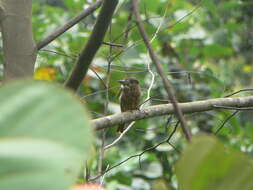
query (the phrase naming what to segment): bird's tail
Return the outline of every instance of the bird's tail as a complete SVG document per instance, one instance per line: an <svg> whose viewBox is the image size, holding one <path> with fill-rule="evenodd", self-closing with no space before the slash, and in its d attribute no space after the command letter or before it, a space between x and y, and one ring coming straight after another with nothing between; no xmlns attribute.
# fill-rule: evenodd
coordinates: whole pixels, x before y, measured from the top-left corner
<svg viewBox="0 0 253 190"><path fill-rule="evenodd" d="M125 129L130 123L124 123L126 124L122 124L118 126L117 131L117 132L122 133Z"/></svg>

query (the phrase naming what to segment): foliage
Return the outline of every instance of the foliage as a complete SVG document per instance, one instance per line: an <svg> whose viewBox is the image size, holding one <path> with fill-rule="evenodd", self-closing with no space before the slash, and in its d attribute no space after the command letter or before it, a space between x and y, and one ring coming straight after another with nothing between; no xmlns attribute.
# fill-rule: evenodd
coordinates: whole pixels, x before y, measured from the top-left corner
<svg viewBox="0 0 253 190"><path fill-rule="evenodd" d="M191 101L209 98L222 97L230 92L251 86L252 81L252 46L249 41L252 28L252 11L246 11L253 7L252 1L240 1L236 0L192 1L185 0L175 1L160 1L141 0L141 7L145 26L150 38L154 37L152 45L159 56L165 71L172 80L179 101ZM105 41L124 45L125 48L102 46L91 68L97 72L89 71L88 75L84 80L83 85L78 92L81 98L87 100L87 105L92 112L94 118L119 112L117 96L119 89L118 80L130 75L139 79L142 87L142 101L146 98L152 75L148 71L148 64L151 64L151 68L155 75L155 82L151 92L152 99L146 105L164 103L167 98L161 80L152 65L133 21L129 21L130 1L121 1ZM180 156L178 152L168 144L162 144L157 148L142 155L141 160L141 169L137 158L128 161L121 166L117 167L106 174L105 183L108 189L151 189L165 182L168 189L177 189L177 182L174 172L174 165ZM156 145L170 134L176 120L168 116L137 122L134 127L120 143L107 151L104 162L104 169L117 163L149 147ZM53 50L67 55L54 54L44 51L39 52L38 63L41 67L48 66L56 67L60 72L59 83L65 80L69 73L81 48L88 38L96 17L97 11L57 39L45 49ZM64 7L34 3L34 33L37 40L41 39L75 15L91 1L64 1ZM236 149L251 154L252 150L252 131L249 126L252 120L249 112L243 112L228 121L225 126L218 134L223 143ZM225 119L230 115L230 111L213 111L186 116L189 126L194 133L206 132L213 133L220 127ZM181 151L185 146L185 141L180 131L177 131L170 142ZM112 142L116 137L115 129L109 129L106 136L106 144ZM109 78L109 94L108 109L105 103L107 99L104 83ZM92 174L96 175L97 162L94 157L92 165ZM107 74L108 60L113 57L109 76ZM129 22L131 27L128 36L124 35ZM97 138L97 144L101 145L101 138ZM102 82L97 76L98 74L104 81Z"/></svg>
<svg viewBox="0 0 253 190"><path fill-rule="evenodd" d="M0 161L1 165L0 174L1 178L0 183L0 189L13 190L18 190L32 189L43 190L68 189L75 182L85 158L87 159L91 145L92 139L92 134L87 113L73 95L58 87L44 83L28 81L23 81L4 86L0 90L0 112L2 113L0 119Z"/></svg>
<svg viewBox="0 0 253 190"><path fill-rule="evenodd" d="M253 29L252 16L253 1L249 0L179 0L142 0L140 6L144 23L153 47L157 53L165 71L173 83L177 97L180 102L222 97L236 90L251 87L253 70L252 63L253 58L252 33ZM180 175L188 169L192 171L196 167L203 167L203 171L196 171L196 177L207 171L213 172L211 166L215 167L223 163L233 168L234 164L244 162L248 163L249 158L237 152L240 151L252 156L252 111L241 112L229 120L217 135L219 139L225 146L220 145L216 140L208 138L199 139L181 156L181 152L185 150L186 143L179 129L168 143L163 143L151 151L146 152L139 158L130 159L122 165L111 170L105 175L104 182L109 190L119 189L178 189L178 185L181 181ZM167 103L167 96L161 81L147 54L147 50L142 42L134 21L130 19L131 5L129 0L121 0L111 26L105 41L123 45L124 47L110 47L105 44L101 47L78 93L81 101L85 100L93 118L120 112L117 95L120 87L117 81L128 76L133 76L139 79L142 87L142 102L147 96L150 85L152 76L148 69L149 63L151 69L155 76L155 81L151 91L151 100L144 105ZM97 11L65 33L39 52L37 60L37 70L35 74L35 79L54 81L62 84L69 74L83 45L87 42L98 12ZM148 148L158 144L168 137L177 121L169 115L136 122L135 126L118 144L107 151L105 155L103 171L127 158ZM88 0L38 0L33 2L33 24L34 38L38 42L76 15L94 1ZM210 111L210 112L186 115L188 125L194 134L203 133L215 133L227 118L231 115L230 111ZM195 165L188 164L186 167L181 161L185 159L192 163L201 152L215 155L215 157L205 158ZM111 143L118 135L114 128L107 130L105 144ZM209 172L198 183L194 177L194 184L184 183L188 186L195 185L202 187L209 184ZM89 161L91 176L96 176L98 163L97 156ZM239 156L239 161L228 160L224 152L228 149L232 151L231 155ZM63 101L58 103L56 112L66 110L61 106L69 106ZM97 155L101 145L102 133L98 132L97 145ZM175 174L175 164L180 157L179 166L180 170L178 178ZM65 136L74 132L82 134L78 129L60 133ZM226 171L222 176L222 181L227 184ZM54 124L55 133L63 130ZM106 81L109 81L109 93L105 88ZM182 184L190 179L183 176ZM218 149L208 149L208 145L216 147ZM28 146L30 142L24 142L22 146ZM65 117L58 122L67 122ZM128 25L132 29L126 34ZM56 93L51 97L57 96L62 93ZM34 125L38 124L42 121L36 121ZM50 99L45 96L43 101ZM12 88L18 94L19 90Z"/></svg>
<svg viewBox="0 0 253 190"><path fill-rule="evenodd" d="M177 164L176 171L180 186L181 190L189 189L200 190L204 189L209 190L213 189L222 190L226 189L235 190L241 189L245 190L249 190L253 188L253 183L249 179L252 174L252 158L246 156L238 151L228 148L221 144L218 140L213 137L209 136L200 136L195 138L184 154L182 156Z"/></svg>

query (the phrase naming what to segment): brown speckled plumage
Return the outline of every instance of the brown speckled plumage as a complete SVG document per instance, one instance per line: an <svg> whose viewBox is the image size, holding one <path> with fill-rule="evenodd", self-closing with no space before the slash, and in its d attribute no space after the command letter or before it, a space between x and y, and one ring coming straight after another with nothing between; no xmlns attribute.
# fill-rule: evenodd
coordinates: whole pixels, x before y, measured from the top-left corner
<svg viewBox="0 0 253 190"><path fill-rule="evenodd" d="M140 101L141 91L139 85L139 81L136 79L132 77L129 77L125 79L120 81L119 81L122 85L120 93L120 98L119 96L121 110L122 112L134 110L138 109L138 108ZM129 124L124 124L119 126L117 131L119 132L123 132L125 127Z"/></svg>

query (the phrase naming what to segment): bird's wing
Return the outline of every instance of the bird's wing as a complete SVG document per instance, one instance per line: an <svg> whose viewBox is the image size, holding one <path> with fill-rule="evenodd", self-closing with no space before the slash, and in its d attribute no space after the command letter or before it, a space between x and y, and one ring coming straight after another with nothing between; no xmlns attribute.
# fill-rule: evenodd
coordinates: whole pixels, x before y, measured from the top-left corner
<svg viewBox="0 0 253 190"><path fill-rule="evenodd" d="M122 92L122 88L121 87L117 95L117 99L118 97L119 99Z"/></svg>

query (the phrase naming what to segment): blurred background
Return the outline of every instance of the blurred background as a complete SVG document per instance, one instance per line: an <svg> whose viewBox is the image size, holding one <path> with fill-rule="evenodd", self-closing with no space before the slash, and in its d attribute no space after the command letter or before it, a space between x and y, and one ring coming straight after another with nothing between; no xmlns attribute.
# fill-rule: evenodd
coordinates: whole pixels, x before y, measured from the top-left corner
<svg viewBox="0 0 253 190"><path fill-rule="evenodd" d="M253 68L253 2L249 0L214 0L210 1L182 0L141 0L140 8L144 25L154 48L166 73L173 83L178 101L185 102L223 97L240 89L251 88ZM142 90L142 103L147 98L150 87L150 98L144 106L168 103L167 96L160 78L149 58L147 51L138 32L131 9L131 4L129 0L121 0L105 40L118 46L111 46L104 44L100 49L78 93L81 99L88 107L93 118L97 118L120 112L118 97L120 86L117 81L128 76L133 76L139 80ZM163 143L156 148L146 152L140 157L136 157L113 169L104 176L104 183L107 189L138 190L149 190L178 189L177 182L174 172L174 165L186 143L181 131L177 130L169 143ZM65 33L39 52L36 64L35 79L61 83L65 81L75 63L79 53L90 35L98 12L96 12ZM125 159L142 152L146 149L156 145L165 140L171 133L177 121L173 116L163 116L136 122L134 126L122 140L106 152L103 162L103 170L107 169ZM34 0L33 5L33 29L36 42L41 40L95 1L89 0ZM241 112L229 120L217 135L225 144L251 155L253 150L252 141L253 136L252 119L252 112ZM207 112L185 115L188 124L193 134L202 133L214 133L232 113L231 111L218 110ZM97 132L97 145L89 162L90 176L97 176L99 149L103 143L102 140L103 132ZM115 127L106 131L104 144L110 144L118 135ZM250 92L242 92L236 96L250 95ZM84 179L81 175L80 182Z"/></svg>

